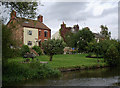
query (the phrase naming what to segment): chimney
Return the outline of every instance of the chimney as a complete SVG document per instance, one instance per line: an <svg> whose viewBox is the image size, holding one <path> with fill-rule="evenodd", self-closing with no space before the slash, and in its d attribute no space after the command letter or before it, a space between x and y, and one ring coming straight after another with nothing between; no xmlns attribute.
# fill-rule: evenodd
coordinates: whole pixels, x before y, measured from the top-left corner
<svg viewBox="0 0 120 88"><path fill-rule="evenodd" d="M12 10L11 15L11 19L14 19L16 16L16 11Z"/></svg>
<svg viewBox="0 0 120 88"><path fill-rule="evenodd" d="M66 24L64 24L64 21L62 25L61 23L61 28L66 28Z"/></svg>
<svg viewBox="0 0 120 88"><path fill-rule="evenodd" d="M41 15L38 16L38 21L41 22L43 22L43 16Z"/></svg>

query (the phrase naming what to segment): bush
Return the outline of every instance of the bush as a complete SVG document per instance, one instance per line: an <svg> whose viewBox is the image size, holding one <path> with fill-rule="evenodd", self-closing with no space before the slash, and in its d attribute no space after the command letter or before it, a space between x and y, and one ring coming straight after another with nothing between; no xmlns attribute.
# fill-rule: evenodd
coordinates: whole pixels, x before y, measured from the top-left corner
<svg viewBox="0 0 120 88"><path fill-rule="evenodd" d="M28 46L27 45L23 45L21 48L21 54L23 57L25 53L30 52L30 50Z"/></svg>
<svg viewBox="0 0 120 88"><path fill-rule="evenodd" d="M3 85L6 85L6 83L14 82L16 81L20 81L28 79L41 79L53 77L59 77L60 75L60 71L58 70L56 70L52 68L48 65L44 64L41 64L37 62L27 64L23 64L14 62L8 62L3 64L3 69L6 69L4 70L3 71Z"/></svg>
<svg viewBox="0 0 120 88"><path fill-rule="evenodd" d="M105 55L105 59L110 66L114 66L118 65L120 61L119 57L119 53L116 47L112 44L108 49Z"/></svg>
<svg viewBox="0 0 120 88"><path fill-rule="evenodd" d="M38 46L34 46L33 48L40 56L42 53L41 48Z"/></svg>

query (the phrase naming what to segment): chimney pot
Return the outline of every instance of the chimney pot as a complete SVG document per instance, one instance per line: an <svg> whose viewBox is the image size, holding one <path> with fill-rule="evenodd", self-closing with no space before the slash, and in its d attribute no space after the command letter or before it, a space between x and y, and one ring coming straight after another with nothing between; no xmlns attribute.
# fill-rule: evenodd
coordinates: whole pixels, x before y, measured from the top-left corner
<svg viewBox="0 0 120 88"><path fill-rule="evenodd" d="M43 16L41 15L38 16L38 21L41 22L43 22Z"/></svg>

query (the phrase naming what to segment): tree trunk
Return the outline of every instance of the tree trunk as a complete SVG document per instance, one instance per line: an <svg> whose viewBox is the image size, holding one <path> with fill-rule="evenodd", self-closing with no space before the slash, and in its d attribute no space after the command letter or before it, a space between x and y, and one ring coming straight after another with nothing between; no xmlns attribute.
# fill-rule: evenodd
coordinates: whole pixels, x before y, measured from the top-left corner
<svg viewBox="0 0 120 88"><path fill-rule="evenodd" d="M50 56L50 61L52 61L52 56Z"/></svg>

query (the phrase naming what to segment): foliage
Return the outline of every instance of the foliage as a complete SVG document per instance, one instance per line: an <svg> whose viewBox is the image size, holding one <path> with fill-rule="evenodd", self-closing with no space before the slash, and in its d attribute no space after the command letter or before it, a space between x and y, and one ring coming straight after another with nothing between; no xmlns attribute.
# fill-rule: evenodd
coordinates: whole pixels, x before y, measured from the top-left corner
<svg viewBox="0 0 120 88"><path fill-rule="evenodd" d="M58 40L53 39L51 40L49 40L42 43L42 47L45 53L50 56L50 61L52 61L52 59L53 55L58 54L62 54L63 53L64 45L62 40L56 39Z"/></svg>
<svg viewBox="0 0 120 88"><path fill-rule="evenodd" d="M110 46L107 50L106 55L105 53L105 58L107 62L110 66L114 66L119 64L120 60L119 58L119 54L117 49L113 44L111 45Z"/></svg>
<svg viewBox="0 0 120 88"><path fill-rule="evenodd" d="M68 46L74 48L78 48L78 52L85 52L86 50L87 45L88 47L88 43L94 39L94 35L93 34L90 30L90 29L86 27L87 28L82 28L84 29L80 30L76 33L75 34L70 32L66 33L65 37L65 41L67 45Z"/></svg>
<svg viewBox="0 0 120 88"><path fill-rule="evenodd" d="M110 39L111 35L111 32L108 32L108 27L105 25L106 26L102 25L100 26L101 30L100 32L101 34L102 35L106 38L104 39Z"/></svg>
<svg viewBox="0 0 120 88"><path fill-rule="evenodd" d="M8 29L7 26L3 25L2 26L2 58L5 58L2 60L12 57L12 49L9 47L12 45L14 45L14 43L11 37L11 29Z"/></svg>
<svg viewBox="0 0 120 88"><path fill-rule="evenodd" d="M77 39L77 46L79 50L77 51L81 52L85 52L87 49L85 48L89 45L87 44L94 39L94 36L92 32L86 28L84 28L77 33L75 38Z"/></svg>
<svg viewBox="0 0 120 88"><path fill-rule="evenodd" d="M37 2L3 2L2 2L4 6L5 4L5 7L10 9L11 11L14 10L18 13L20 13L18 14L22 17L25 17L34 18L36 14L36 10L38 5Z"/></svg>
<svg viewBox="0 0 120 88"><path fill-rule="evenodd" d="M95 41L91 41L93 42L88 43L88 47L87 48L88 52L90 52L96 54L96 56L100 56L99 55L104 57L106 52L107 52L107 50L110 46L112 44L117 48L119 49L118 44L119 43L115 40L103 40L98 43Z"/></svg>
<svg viewBox="0 0 120 88"><path fill-rule="evenodd" d="M78 47L76 46L75 37L74 36L76 35L70 32L69 32L65 34L65 39L64 39L67 46L72 47Z"/></svg>
<svg viewBox="0 0 120 88"><path fill-rule="evenodd" d="M23 57L25 53L30 52L30 50L28 46L27 45L23 45L21 48L21 54Z"/></svg>
<svg viewBox="0 0 120 88"><path fill-rule="evenodd" d="M44 64L37 63L37 62L26 64L17 63L14 61L10 61L12 62L4 63L3 68L4 69L3 72L3 84L5 84L11 82L29 79L41 79L45 78L54 77L54 76L56 77L60 76L60 72L57 70L53 69L49 66Z"/></svg>
<svg viewBox="0 0 120 88"><path fill-rule="evenodd" d="M38 46L33 46L33 48L40 56L42 53L41 48Z"/></svg>

